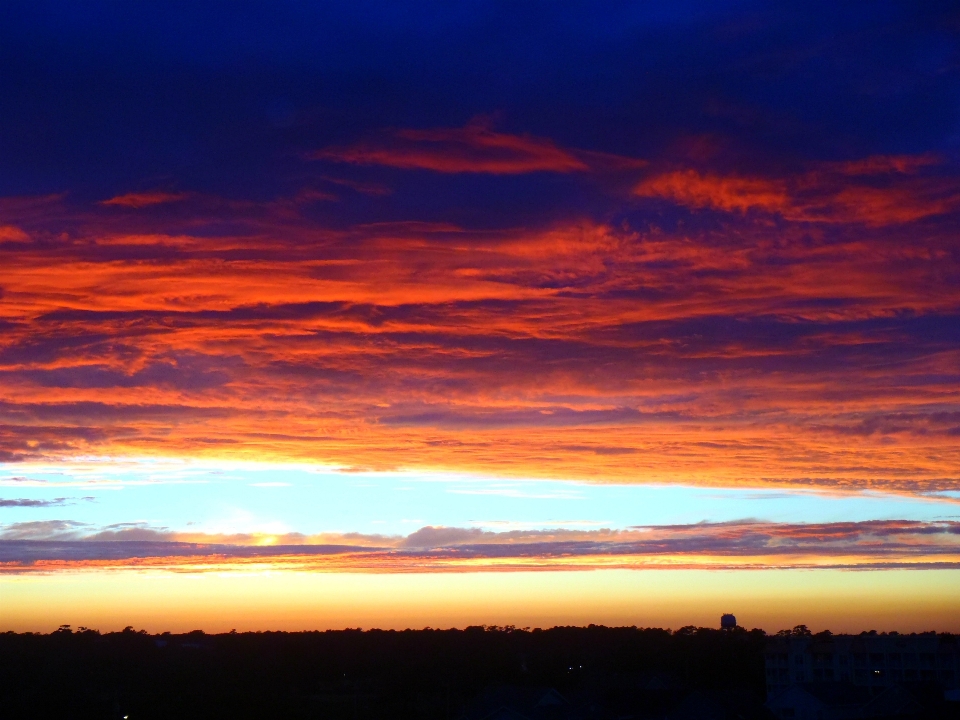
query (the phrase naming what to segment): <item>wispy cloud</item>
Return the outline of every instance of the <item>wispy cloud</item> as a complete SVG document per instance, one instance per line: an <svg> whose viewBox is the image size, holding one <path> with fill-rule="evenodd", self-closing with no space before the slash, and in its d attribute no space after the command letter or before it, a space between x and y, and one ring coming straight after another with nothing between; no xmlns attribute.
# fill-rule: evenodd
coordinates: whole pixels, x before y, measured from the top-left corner
<svg viewBox="0 0 960 720"><path fill-rule="evenodd" d="M814 170L787 177L724 175L690 169L669 171L651 175L633 188L636 195L644 197L661 197L692 208L707 208L740 213L751 211L778 214L790 220L811 222L854 223L877 226L911 222L932 216L960 211L960 185L953 176L938 174L937 167L942 162L930 155L915 156L879 156L843 163L822 163Z"/></svg>
<svg viewBox="0 0 960 720"><path fill-rule="evenodd" d="M0 282L4 295L0 337L0 462L51 461L86 455L155 455L309 462L346 469L433 468L495 476L847 491L948 492L958 489L960 416L957 412L959 287L951 215L869 224L839 212L828 222L808 221L847 187L919 189L950 173L944 164L922 156L876 156L804 169L800 179L754 173L745 185L716 169L698 166L696 183L648 186L666 200L721 210L721 217L677 227L599 222L574 212L531 227L473 228L440 219L368 222L331 229L292 209L296 201L186 203L161 226L147 214L73 207L62 197L3 199L4 222L43 236L43 244L20 242L0 246ZM433 147L447 142L523 155L526 139L508 142L484 125L437 135L411 135L405 142ZM568 155L594 168L584 154L536 143L528 148L537 162ZM645 183L680 171L650 165ZM120 486L117 477L89 478L92 484Z"/></svg>
<svg viewBox="0 0 960 720"><path fill-rule="evenodd" d="M181 192L151 191L147 192L131 192L109 198L99 203L104 206L123 207L137 209L145 207L182 201L188 198L190 194Z"/></svg>
<svg viewBox="0 0 960 720"><path fill-rule="evenodd" d="M447 489L447 493L463 495L489 495L505 497L529 499L546 499L577 500L583 498L583 494L576 489L564 490L559 490L552 492L537 492L517 487L504 486L498 483L491 483L490 487L452 487Z"/></svg>
<svg viewBox="0 0 960 720"><path fill-rule="evenodd" d="M751 521L670 526L646 526L624 531L559 529L492 532L476 528L424 527L405 537L351 534L305 536L300 534L223 536L175 533L138 524L126 524L97 529L67 520L11 524L0 531L0 571L11 573L75 570L86 567L149 568L176 570L239 569L267 564L278 569L395 572L509 571L519 569L579 570L583 569L704 567L709 568L831 567L867 569L893 567L960 567L960 522L877 521L856 523L780 524Z"/></svg>
<svg viewBox="0 0 960 720"><path fill-rule="evenodd" d="M88 527L88 524L76 521L54 520L32 521L14 523L0 527L0 540L5 542L10 541L34 540L45 541L76 540L83 537L82 529Z"/></svg>
<svg viewBox="0 0 960 720"><path fill-rule="evenodd" d="M22 507L35 508L60 507L68 504L68 498L57 498L49 500L33 499L18 499L0 498L0 508L5 507Z"/></svg>
<svg viewBox="0 0 960 720"><path fill-rule="evenodd" d="M365 165L381 165L404 169L418 169L446 173L483 173L509 175L536 172L551 172L564 173L587 170L588 166L581 160L547 140L530 136L512 135L494 131L484 122L476 122L465 127L422 130L405 129L396 131L377 143L367 143L341 148L329 148L313 153L311 157L318 160L330 160Z"/></svg>

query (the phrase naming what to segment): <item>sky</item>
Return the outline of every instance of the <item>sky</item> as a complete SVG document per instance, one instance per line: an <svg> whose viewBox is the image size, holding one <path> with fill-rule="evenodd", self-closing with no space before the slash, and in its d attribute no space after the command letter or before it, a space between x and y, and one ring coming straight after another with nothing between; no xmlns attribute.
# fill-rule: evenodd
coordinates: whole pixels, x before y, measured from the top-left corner
<svg viewBox="0 0 960 720"><path fill-rule="evenodd" d="M0 17L0 629L49 630L66 623L110 630L137 623L150 631L608 623L644 626L714 625L730 611L747 627L960 631L960 17L953 3L702 2L564 3L36 2L4 2Z"/></svg>

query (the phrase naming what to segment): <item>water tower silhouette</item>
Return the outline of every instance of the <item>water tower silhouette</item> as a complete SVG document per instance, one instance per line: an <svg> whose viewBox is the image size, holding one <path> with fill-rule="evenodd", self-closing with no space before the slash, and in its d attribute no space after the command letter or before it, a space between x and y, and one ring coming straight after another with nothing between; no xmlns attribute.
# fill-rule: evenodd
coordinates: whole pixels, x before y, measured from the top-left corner
<svg viewBox="0 0 960 720"><path fill-rule="evenodd" d="M731 630L737 628L737 622L736 618L733 614L728 613L721 615L720 625L721 629Z"/></svg>

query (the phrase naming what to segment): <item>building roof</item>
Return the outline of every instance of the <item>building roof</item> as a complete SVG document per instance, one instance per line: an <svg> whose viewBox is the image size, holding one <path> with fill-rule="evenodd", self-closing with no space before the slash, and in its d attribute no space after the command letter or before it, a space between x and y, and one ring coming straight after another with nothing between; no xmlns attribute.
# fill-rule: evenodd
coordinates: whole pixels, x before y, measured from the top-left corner
<svg viewBox="0 0 960 720"><path fill-rule="evenodd" d="M667 720L725 720L729 717L726 708L715 698L699 692L694 692L688 696L671 712L667 716Z"/></svg>
<svg viewBox="0 0 960 720"><path fill-rule="evenodd" d="M469 706L461 716L461 720L527 720L551 720L572 709L571 703L555 689L546 687L532 688L525 688L513 686L498 686L485 691Z"/></svg>
<svg viewBox="0 0 960 720"><path fill-rule="evenodd" d="M900 717L912 715L922 711L923 707L909 691L899 686L892 686L865 704L861 711L862 716L866 718Z"/></svg>

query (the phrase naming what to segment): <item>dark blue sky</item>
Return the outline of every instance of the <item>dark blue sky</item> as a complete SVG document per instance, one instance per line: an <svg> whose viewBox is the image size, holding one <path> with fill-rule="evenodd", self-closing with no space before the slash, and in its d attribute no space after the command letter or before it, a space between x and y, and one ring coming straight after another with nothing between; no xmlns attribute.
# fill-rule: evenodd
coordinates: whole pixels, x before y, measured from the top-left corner
<svg viewBox="0 0 960 720"><path fill-rule="evenodd" d="M351 144L386 128L458 127L485 115L498 130L550 138L559 145L652 159L696 156L708 139L713 165L746 172L784 171L810 161L933 151L955 157L960 139L959 16L952 3L694 3L673 1L657 3L595 3L7 2L0 12L0 195L66 193L89 200L157 186L243 198L266 199L287 193L331 169L303 161L303 154L326 146ZM485 207L523 214L525 207L574 202L601 213L604 204L573 178L507 183L475 177L410 178L451 215L466 197L485 196ZM353 168L356 178L371 177L369 169Z"/></svg>

